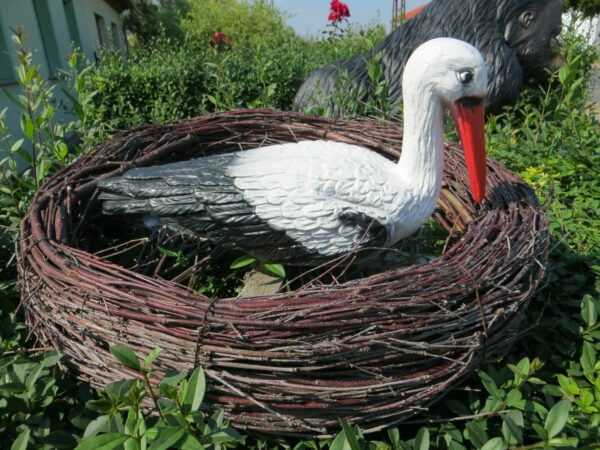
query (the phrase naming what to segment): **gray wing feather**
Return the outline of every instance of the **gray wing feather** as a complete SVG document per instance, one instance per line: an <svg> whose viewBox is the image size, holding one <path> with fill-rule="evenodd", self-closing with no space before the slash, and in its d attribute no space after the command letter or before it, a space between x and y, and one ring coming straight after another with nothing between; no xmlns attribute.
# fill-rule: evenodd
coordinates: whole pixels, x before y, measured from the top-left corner
<svg viewBox="0 0 600 450"><path fill-rule="evenodd" d="M132 169L121 176L100 181L98 186L101 192L99 198L103 203L103 213L110 215L134 215L157 218L156 224L168 227L175 232L196 235L203 235L216 242L245 251L264 260L288 263L303 262L320 257L316 252L308 250L288 237L285 232L274 230L255 214L255 209L245 201L241 191L233 183L233 179L226 170L236 154L224 154L211 156L194 160L157 166Z"/></svg>

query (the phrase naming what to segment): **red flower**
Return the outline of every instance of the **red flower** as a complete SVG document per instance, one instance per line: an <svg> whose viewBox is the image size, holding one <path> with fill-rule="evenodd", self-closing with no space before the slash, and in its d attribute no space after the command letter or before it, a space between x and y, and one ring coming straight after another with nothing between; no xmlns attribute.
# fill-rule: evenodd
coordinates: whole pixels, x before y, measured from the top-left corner
<svg viewBox="0 0 600 450"><path fill-rule="evenodd" d="M329 21L334 22L338 22L347 17L350 17L349 7L344 3L338 0L331 0L330 5L330 12L328 18Z"/></svg>
<svg viewBox="0 0 600 450"><path fill-rule="evenodd" d="M222 32L216 32L211 36L210 45L220 51L229 50L232 48L230 40L231 40L229 36Z"/></svg>

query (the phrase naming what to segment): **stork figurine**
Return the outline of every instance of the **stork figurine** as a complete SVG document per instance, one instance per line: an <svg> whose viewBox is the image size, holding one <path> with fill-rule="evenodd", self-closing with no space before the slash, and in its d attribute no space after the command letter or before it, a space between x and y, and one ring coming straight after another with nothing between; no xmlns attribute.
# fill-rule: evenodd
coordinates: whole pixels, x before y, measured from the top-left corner
<svg viewBox="0 0 600 450"><path fill-rule="evenodd" d="M440 193L444 162L443 111L447 107L452 113L462 142L474 200L480 203L485 193L484 100L488 75L481 54L470 44L452 38L439 38L427 42L417 48L408 60L403 76L404 102L404 136L400 160L395 163L366 148L332 141L305 141L282 144L161 165L131 169L121 176L102 180L99 185L104 214L113 215L136 215L148 228L165 227L186 234L200 235L210 240L234 247L263 260L304 265L335 258L356 249L389 247L417 230L432 215Z"/></svg>

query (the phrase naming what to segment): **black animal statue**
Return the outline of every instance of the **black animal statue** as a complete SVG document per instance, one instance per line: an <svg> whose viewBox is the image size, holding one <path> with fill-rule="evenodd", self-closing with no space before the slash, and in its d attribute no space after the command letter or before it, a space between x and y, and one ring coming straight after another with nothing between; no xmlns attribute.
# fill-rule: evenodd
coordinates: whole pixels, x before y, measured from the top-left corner
<svg viewBox="0 0 600 450"><path fill-rule="evenodd" d="M433 0L416 16L395 29L374 48L373 54L381 53L382 71L389 88L389 102L392 107L399 106L402 100L401 76L409 56L423 42L438 37L453 37L474 45L483 55L488 71L488 89L486 101L486 112L498 112L502 106L513 102L526 83L542 83L547 77L547 69L558 69L563 63L556 38L561 32L562 0ZM369 95L370 82L367 72L368 59L374 55L363 53L315 71L303 84L296 95L293 107L295 111L304 111L315 106L321 106L324 98L333 116L339 114L331 100L341 71L347 71L351 81L355 83L361 98L357 100L366 101Z"/></svg>

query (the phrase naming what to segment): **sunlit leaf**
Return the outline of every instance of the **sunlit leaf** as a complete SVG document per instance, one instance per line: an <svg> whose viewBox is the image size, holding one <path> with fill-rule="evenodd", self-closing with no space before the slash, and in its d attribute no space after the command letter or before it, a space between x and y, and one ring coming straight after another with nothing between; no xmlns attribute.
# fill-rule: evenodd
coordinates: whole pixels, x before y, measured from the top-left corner
<svg viewBox="0 0 600 450"><path fill-rule="evenodd" d="M273 263L264 263L264 268L269 272L281 278L285 278L285 270L283 266L284 265Z"/></svg>
<svg viewBox="0 0 600 450"><path fill-rule="evenodd" d="M544 424L544 428L547 432L549 437L551 438L559 434L562 430L566 424L568 419L571 407L571 403L566 400L561 400L552 407L547 416Z"/></svg>
<svg viewBox="0 0 600 450"><path fill-rule="evenodd" d="M119 433L108 433L85 438L74 450L111 450L116 449L132 437Z"/></svg>
<svg viewBox="0 0 600 450"><path fill-rule="evenodd" d="M236 269L246 267L256 262L256 258L246 255L245 255L238 258L230 265L230 269Z"/></svg>
<svg viewBox="0 0 600 450"><path fill-rule="evenodd" d="M164 450L168 449L172 447L185 435L186 431L185 427L156 427L157 431L157 435L150 445L149 450Z"/></svg>
<svg viewBox="0 0 600 450"><path fill-rule="evenodd" d="M344 432L347 441L349 445L351 450L360 450L360 447L358 443L357 437L354 431L350 425L345 421L341 420L340 423Z"/></svg>
<svg viewBox="0 0 600 450"><path fill-rule="evenodd" d="M418 432L413 445L413 450L429 450L430 446L430 437L428 429L425 427L421 427Z"/></svg>
<svg viewBox="0 0 600 450"><path fill-rule="evenodd" d="M139 371L141 368L140 361L132 350L126 347L117 344L110 346L110 351L117 359L120 362L126 367Z"/></svg>
<svg viewBox="0 0 600 450"><path fill-rule="evenodd" d="M493 438L484 444L481 448L481 450L505 450L507 447L506 443L504 442L502 438L498 437L494 438Z"/></svg>
<svg viewBox="0 0 600 450"><path fill-rule="evenodd" d="M197 411L201 405L203 400L206 386L206 382L204 373L202 367L198 366L192 373L188 381L187 390L183 404L187 406L190 412Z"/></svg>
<svg viewBox="0 0 600 450"><path fill-rule="evenodd" d="M160 348L156 348L150 352L146 357L142 365L143 370L144 369L148 369L162 353L164 349Z"/></svg>
<svg viewBox="0 0 600 450"><path fill-rule="evenodd" d="M30 435L30 431L31 430L27 429L25 430L19 434L11 446L10 450L27 450Z"/></svg>

